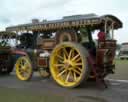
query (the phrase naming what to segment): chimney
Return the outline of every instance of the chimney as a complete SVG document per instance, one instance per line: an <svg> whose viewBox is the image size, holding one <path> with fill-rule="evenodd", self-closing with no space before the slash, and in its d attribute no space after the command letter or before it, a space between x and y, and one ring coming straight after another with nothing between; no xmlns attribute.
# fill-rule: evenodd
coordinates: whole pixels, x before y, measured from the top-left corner
<svg viewBox="0 0 128 102"><path fill-rule="evenodd" d="M32 23L35 24L39 23L39 19L32 19Z"/></svg>

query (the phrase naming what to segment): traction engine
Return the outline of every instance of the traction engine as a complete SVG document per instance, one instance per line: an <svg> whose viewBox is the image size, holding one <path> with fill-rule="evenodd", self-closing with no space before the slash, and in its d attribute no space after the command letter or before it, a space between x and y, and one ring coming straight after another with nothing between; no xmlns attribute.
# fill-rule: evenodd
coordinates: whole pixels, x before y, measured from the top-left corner
<svg viewBox="0 0 128 102"><path fill-rule="evenodd" d="M16 32L17 36L17 42L21 42L16 45L15 54L19 56L15 63L16 73L17 77L21 80L25 81L31 79L33 71L38 71L43 78L46 78L51 76L56 83L63 87L72 88L76 87L80 85L84 82L89 79L95 79L99 83L104 83L104 78L109 74L114 73L115 66L114 63L114 59L116 47L116 41L114 38L114 31L122 27L122 22L116 17L112 15L108 15L98 16L94 14L88 14L84 15L76 15L63 17L62 19L50 21L45 20L41 22L38 20L33 20L33 22L28 24L21 24L16 26L6 27L6 31L12 32ZM95 31L98 37L96 40L92 37Z"/></svg>

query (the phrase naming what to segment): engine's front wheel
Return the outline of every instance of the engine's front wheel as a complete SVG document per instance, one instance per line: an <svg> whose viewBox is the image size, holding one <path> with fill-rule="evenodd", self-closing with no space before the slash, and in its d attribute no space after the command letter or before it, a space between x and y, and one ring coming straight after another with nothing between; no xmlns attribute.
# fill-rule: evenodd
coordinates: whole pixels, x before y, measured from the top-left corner
<svg viewBox="0 0 128 102"><path fill-rule="evenodd" d="M85 48L81 45L77 43L65 42L63 43L62 43L58 45L54 48L52 54L51 52L50 61L50 71L53 78L60 86L65 87L71 88L79 86L84 80L85 79L87 79L89 75L89 68L87 66L88 62L87 64L87 58L88 54Z"/></svg>
<svg viewBox="0 0 128 102"><path fill-rule="evenodd" d="M15 65L16 70L16 74L18 78L19 79L25 81L29 80L32 76L33 72L33 71L30 59L26 56L22 56L18 58Z"/></svg>

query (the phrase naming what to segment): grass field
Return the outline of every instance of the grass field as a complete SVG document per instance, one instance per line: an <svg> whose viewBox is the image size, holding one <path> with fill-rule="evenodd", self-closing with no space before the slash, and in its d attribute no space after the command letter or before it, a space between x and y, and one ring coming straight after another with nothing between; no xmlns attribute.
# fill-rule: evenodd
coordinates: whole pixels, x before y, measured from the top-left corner
<svg viewBox="0 0 128 102"><path fill-rule="evenodd" d="M116 60L115 63L116 63L115 74L111 75L109 75L109 78L113 79L124 80L128 80L128 60Z"/></svg>
<svg viewBox="0 0 128 102"><path fill-rule="evenodd" d="M0 102L65 102L64 99L65 98L61 96L51 95L43 94L31 92L29 91L21 90L6 88L0 88Z"/></svg>

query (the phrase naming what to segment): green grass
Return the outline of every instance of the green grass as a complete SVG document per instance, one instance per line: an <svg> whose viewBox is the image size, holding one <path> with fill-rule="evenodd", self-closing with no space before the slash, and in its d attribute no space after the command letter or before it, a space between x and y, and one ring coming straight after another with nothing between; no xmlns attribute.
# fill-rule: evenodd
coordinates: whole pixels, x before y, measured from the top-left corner
<svg viewBox="0 0 128 102"><path fill-rule="evenodd" d="M128 64L128 60L123 60L117 59L115 60L116 64L122 64L123 65L124 64Z"/></svg>
<svg viewBox="0 0 128 102"><path fill-rule="evenodd" d="M28 91L15 89L5 88L0 88L0 102L64 102L64 97L55 95L49 95L32 92Z"/></svg>
<svg viewBox="0 0 128 102"><path fill-rule="evenodd" d="M112 79L124 80L128 80L128 60L121 60L117 59L119 60L115 60L115 64L116 66L115 70L115 74L109 75L108 77Z"/></svg>

